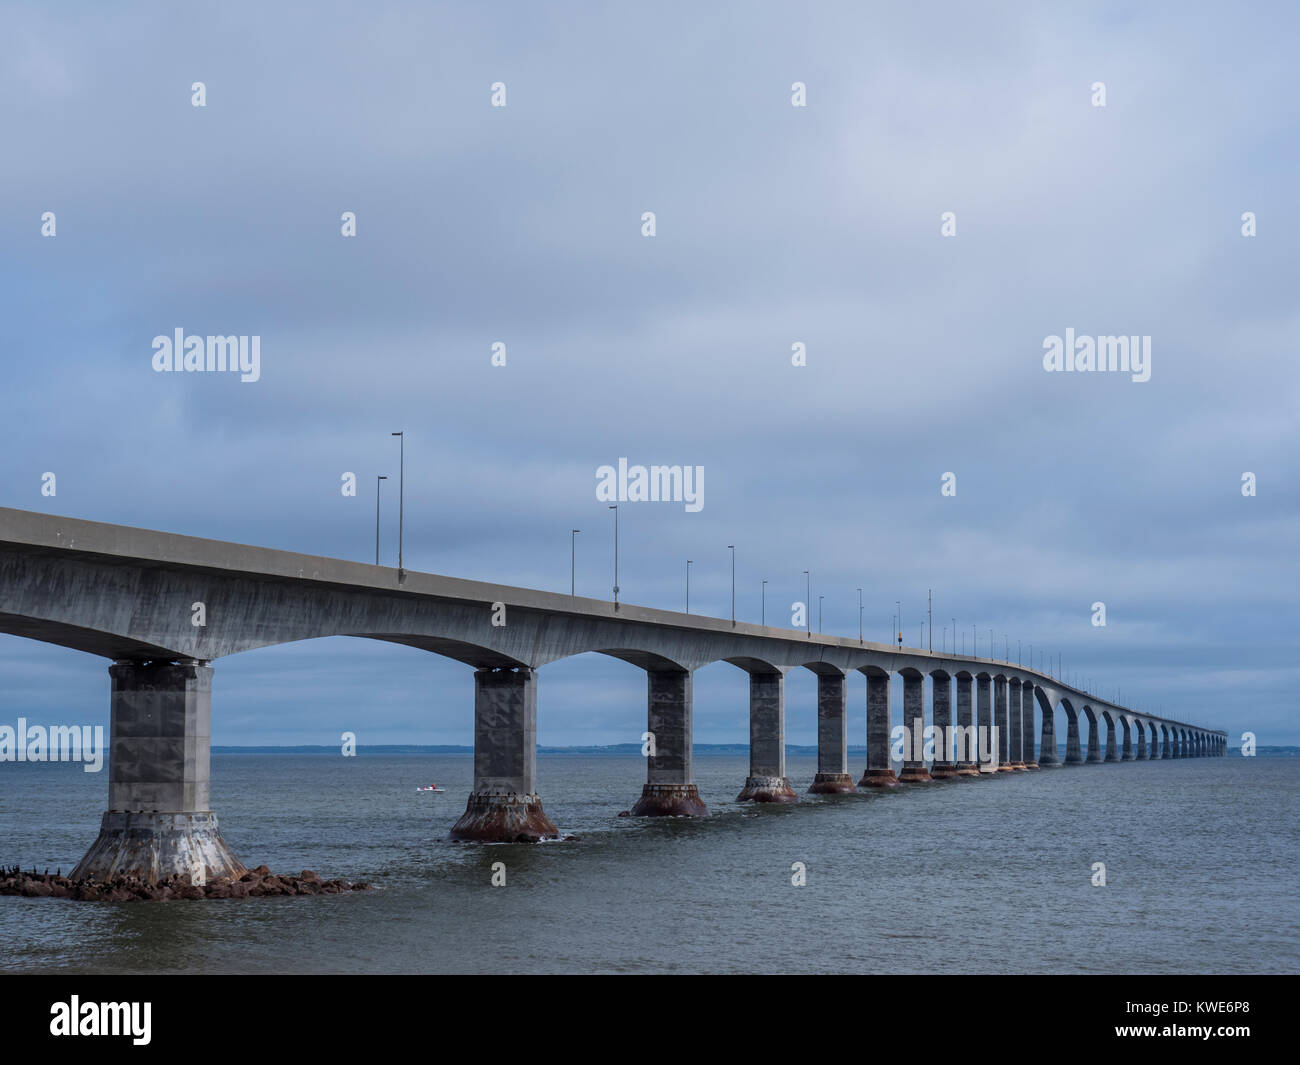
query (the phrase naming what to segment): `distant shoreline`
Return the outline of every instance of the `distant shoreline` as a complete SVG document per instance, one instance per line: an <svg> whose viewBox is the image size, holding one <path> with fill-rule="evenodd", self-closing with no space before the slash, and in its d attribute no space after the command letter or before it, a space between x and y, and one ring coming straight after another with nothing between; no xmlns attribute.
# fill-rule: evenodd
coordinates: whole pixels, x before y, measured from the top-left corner
<svg viewBox="0 0 1300 1065"><path fill-rule="evenodd" d="M356 753L371 755L473 755L473 747L465 745L357 745ZM327 755L338 756L340 745L252 746L224 746L212 745L212 754ZM612 755L621 756L641 754L641 744L626 743L606 746L537 746L538 755ZM701 755L726 754L749 754L748 744L693 744L693 753ZM1300 757L1300 746L1259 746L1256 757ZM817 754L817 746L786 745L786 755L813 756ZM850 755L865 756L866 748L862 746L850 746L847 750ZM1228 757L1242 757L1236 750L1229 750ZM1065 747L1061 745L1062 759Z"/></svg>

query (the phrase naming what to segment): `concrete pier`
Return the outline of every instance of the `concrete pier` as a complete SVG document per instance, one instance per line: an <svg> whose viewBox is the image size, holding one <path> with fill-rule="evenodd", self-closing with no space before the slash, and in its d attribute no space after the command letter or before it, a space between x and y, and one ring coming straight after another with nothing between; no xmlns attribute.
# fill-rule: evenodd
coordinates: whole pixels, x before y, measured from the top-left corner
<svg viewBox="0 0 1300 1065"><path fill-rule="evenodd" d="M1142 722L1134 722L1132 727L1136 734L1137 741L1136 754L1132 755L1129 739L1126 734L1125 753L1125 760L1131 756L1138 760L1147 760L1146 732Z"/></svg>
<svg viewBox="0 0 1300 1065"><path fill-rule="evenodd" d="M688 670L647 669L648 700L648 730L655 738L655 753L647 758L647 780L640 798L630 811L633 816L708 816L708 811L693 780L692 757L693 676Z"/></svg>
<svg viewBox="0 0 1300 1065"><path fill-rule="evenodd" d="M1171 728L1166 727L1162 727L1163 734L1163 746L1162 757L1169 759L1178 757L1177 747L1173 740L1173 732Z"/></svg>
<svg viewBox="0 0 1300 1065"><path fill-rule="evenodd" d="M977 763L981 772L996 772L995 762L998 751L998 738L994 734L994 723L991 689L992 680L988 674L979 674L976 678L977 740Z"/></svg>
<svg viewBox="0 0 1300 1065"><path fill-rule="evenodd" d="M905 729L904 759L898 781L908 783L927 783L933 781L924 761L924 676L916 670L903 670L902 674L904 687L903 696L903 722Z"/></svg>
<svg viewBox="0 0 1300 1065"><path fill-rule="evenodd" d="M1096 715L1090 707L1085 707L1084 711L1088 721L1088 737L1086 761L1090 763L1103 761L1104 757L1102 752L1100 740L1099 721Z"/></svg>
<svg viewBox="0 0 1300 1065"><path fill-rule="evenodd" d="M108 809L102 819L98 837L70 875L74 878L106 879L131 875L152 884L176 875L197 886L217 877L239 878L246 870L221 838L215 813L209 809L211 666L189 659L176 664L121 660L108 667L111 681Z"/></svg>
<svg viewBox="0 0 1300 1065"><path fill-rule="evenodd" d="M1044 766L1057 768L1063 765L1060 759L1057 739L1055 732L1055 711L1048 709L1042 713L1041 741L1037 758L1040 767ZM1067 756L1068 752L1069 715L1067 712Z"/></svg>
<svg viewBox="0 0 1300 1065"><path fill-rule="evenodd" d="M1115 762L1120 760L1117 735L1118 725L1117 716L1108 711L1103 711L1107 728L1107 737L1105 749L1104 761Z"/></svg>
<svg viewBox="0 0 1300 1065"><path fill-rule="evenodd" d="M736 800L772 803L791 803L799 800L786 774L785 753L785 708L784 675L779 672L766 673L750 672L750 774Z"/></svg>
<svg viewBox="0 0 1300 1065"><path fill-rule="evenodd" d="M956 706L958 735L957 762L957 775L962 776L978 777L978 767L978 745L976 729L973 718L972 675L965 672L959 672L956 676Z"/></svg>
<svg viewBox="0 0 1300 1065"><path fill-rule="evenodd" d="M1008 699L1009 715L1009 764L1013 770L1021 771L1026 769L1022 753L1023 743L1023 732L1021 718L1021 682L1019 678L1011 678L1009 682L1009 695Z"/></svg>
<svg viewBox="0 0 1300 1065"><path fill-rule="evenodd" d="M1080 764L1084 761L1080 736L1078 714L1067 707L1067 738L1065 764Z"/></svg>
<svg viewBox="0 0 1300 1065"><path fill-rule="evenodd" d="M932 719L935 741L934 758L930 771L931 777L936 780L954 777L959 773L953 746L952 678L947 672L937 671L932 674Z"/></svg>
<svg viewBox="0 0 1300 1065"><path fill-rule="evenodd" d="M847 749L846 679L843 673L836 672L817 672L818 770L809 792L815 794L830 794L851 793L857 791L848 769Z"/></svg>
<svg viewBox="0 0 1300 1065"><path fill-rule="evenodd" d="M468 800L465 812L450 830L450 839L469 841L500 842L534 842L560 835L554 824L545 815L536 788L537 679L535 670L503 668L475 670L475 721L474 788Z"/></svg>
<svg viewBox="0 0 1300 1065"><path fill-rule="evenodd" d="M1021 689L1022 734L1023 738L1023 760L1026 769L1031 770L1039 769L1039 765L1035 747L1035 706L1034 685L1030 680L1024 680Z"/></svg>
<svg viewBox="0 0 1300 1065"><path fill-rule="evenodd" d="M895 787L899 783L892 768L890 748L890 674L884 670L874 669L866 673L867 691L867 768L857 787Z"/></svg>
<svg viewBox="0 0 1300 1065"><path fill-rule="evenodd" d="M1010 754L1011 740L1008 681L1007 677L1000 675L994 678L995 718L998 734L998 763L997 768L999 772L1013 772L1014 768Z"/></svg>

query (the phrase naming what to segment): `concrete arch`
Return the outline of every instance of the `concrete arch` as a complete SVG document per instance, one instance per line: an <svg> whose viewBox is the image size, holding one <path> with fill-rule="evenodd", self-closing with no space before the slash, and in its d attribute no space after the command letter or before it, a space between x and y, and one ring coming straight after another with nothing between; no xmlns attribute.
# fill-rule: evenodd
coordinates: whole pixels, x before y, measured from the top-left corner
<svg viewBox="0 0 1300 1065"><path fill-rule="evenodd" d="M719 660L737 667L750 674L777 674L784 675L790 667L782 667L755 657L747 656L733 656Z"/></svg>
<svg viewBox="0 0 1300 1065"><path fill-rule="evenodd" d="M818 676L846 678L847 670L822 660L815 660L801 663L797 668L807 669Z"/></svg>

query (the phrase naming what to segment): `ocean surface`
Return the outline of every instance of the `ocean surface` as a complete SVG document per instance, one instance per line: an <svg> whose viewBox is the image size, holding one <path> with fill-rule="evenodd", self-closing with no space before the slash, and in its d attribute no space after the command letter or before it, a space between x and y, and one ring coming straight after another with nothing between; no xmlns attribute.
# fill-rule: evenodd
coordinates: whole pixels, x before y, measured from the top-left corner
<svg viewBox="0 0 1300 1065"><path fill-rule="evenodd" d="M823 973L857 972L1234 973L1300 971L1300 759L1257 757L1094 764L832 797L803 795L815 772L814 757L792 757L787 770L802 798L798 805L756 807L734 803L748 770L743 754L696 755L696 780L713 816L703 820L618 818L639 796L645 765L637 755L540 755L539 790L550 818L578 841L527 845L466 845L445 840L471 789L473 759L466 755L361 755L212 755L212 797L225 839L246 865L371 881L372 892L313 898L114 904L0 897L0 970L84 972ZM0 862L69 871L94 839L106 799L108 777L73 764L0 764ZM492 865L505 863L506 886L492 887ZM1105 863L1106 886L1092 886L1095 862ZM806 886L792 885L794 862L806 868ZM442 795L415 791L432 780L448 788Z"/></svg>

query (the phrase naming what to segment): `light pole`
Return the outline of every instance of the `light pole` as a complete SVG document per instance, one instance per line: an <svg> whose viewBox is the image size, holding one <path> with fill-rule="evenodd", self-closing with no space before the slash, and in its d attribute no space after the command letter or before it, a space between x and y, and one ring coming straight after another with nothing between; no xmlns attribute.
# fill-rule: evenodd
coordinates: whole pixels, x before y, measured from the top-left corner
<svg viewBox="0 0 1300 1065"><path fill-rule="evenodd" d="M803 571L806 578L806 596L805 605L807 614L810 614L810 575L808 570ZM811 631L810 618L806 616L806 625L808 638L811 639Z"/></svg>
<svg viewBox="0 0 1300 1065"><path fill-rule="evenodd" d="M823 632L822 614L824 595L819 595L819 626L818 628L819 634Z"/></svg>
<svg viewBox="0 0 1300 1065"><path fill-rule="evenodd" d="M571 596L574 596L576 592L576 535L582 531L577 529L571 529Z"/></svg>
<svg viewBox="0 0 1300 1065"><path fill-rule="evenodd" d="M941 632L941 652L946 654L946 627L942 627Z"/></svg>
<svg viewBox="0 0 1300 1065"><path fill-rule="evenodd" d="M608 506L608 509L614 510L614 530L615 534L614 541L614 583L613 587L614 603L615 609L618 610L618 596L619 592L618 573L618 504Z"/></svg>
<svg viewBox="0 0 1300 1065"><path fill-rule="evenodd" d="M761 611L762 623L765 627L765 589L768 582L765 578L761 583L761 592L762 600Z"/></svg>
<svg viewBox="0 0 1300 1065"><path fill-rule="evenodd" d="M932 590L927 589L928 609L928 615L929 637L928 641L930 654L933 651L932 640L933 618L932 605Z"/></svg>
<svg viewBox="0 0 1300 1065"><path fill-rule="evenodd" d="M379 566L380 552L380 481L387 479L386 475L377 475L376 502L376 548L375 565Z"/></svg>
<svg viewBox="0 0 1300 1065"><path fill-rule="evenodd" d="M857 588L859 599L859 637L860 645L863 644L863 609L862 590L861 588Z"/></svg>
<svg viewBox="0 0 1300 1065"><path fill-rule="evenodd" d="M693 563L693 560L686 560L686 613L690 614L689 603L690 577L690 567Z"/></svg>
<svg viewBox="0 0 1300 1065"><path fill-rule="evenodd" d="M954 633L954 646L953 653L956 654L956 647L957 629L954 616L951 620L952 620L952 629Z"/></svg>
<svg viewBox="0 0 1300 1065"><path fill-rule="evenodd" d="M399 438L400 455L399 480L399 579L404 576L403 559L404 513L404 430L390 434Z"/></svg>
<svg viewBox="0 0 1300 1065"><path fill-rule="evenodd" d="M902 644L902 632L901 609L901 601L896 601L897 612L896 616L897 626L897 645L901 650Z"/></svg>
<svg viewBox="0 0 1300 1065"><path fill-rule="evenodd" d="M734 628L736 622L735 613L735 549L734 545L727 545L731 553L731 621Z"/></svg>

